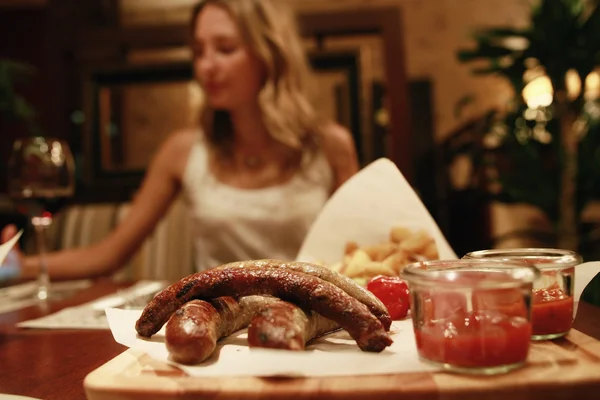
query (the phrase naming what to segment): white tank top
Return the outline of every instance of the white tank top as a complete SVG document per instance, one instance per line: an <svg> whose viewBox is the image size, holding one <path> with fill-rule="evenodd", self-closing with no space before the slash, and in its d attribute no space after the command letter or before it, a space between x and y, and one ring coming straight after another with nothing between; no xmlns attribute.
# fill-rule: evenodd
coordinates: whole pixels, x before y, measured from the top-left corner
<svg viewBox="0 0 600 400"><path fill-rule="evenodd" d="M311 225L330 195L333 187L333 173L325 155L321 152L302 163L302 168L287 182L279 185L257 189L240 189L219 182L208 167L208 148L203 139L198 139L191 148L182 183L184 196L191 212L192 232L194 236L196 268L199 271L233 261L267 258L294 260Z"/></svg>

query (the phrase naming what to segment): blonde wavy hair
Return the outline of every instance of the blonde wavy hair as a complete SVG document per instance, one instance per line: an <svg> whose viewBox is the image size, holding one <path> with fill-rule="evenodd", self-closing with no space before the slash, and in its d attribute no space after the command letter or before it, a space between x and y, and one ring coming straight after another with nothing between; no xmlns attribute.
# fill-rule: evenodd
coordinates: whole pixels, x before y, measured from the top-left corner
<svg viewBox="0 0 600 400"><path fill-rule="evenodd" d="M207 4L212 4L224 8L232 16L249 51L260 60L266 72L266 79L258 98L263 115L263 120L270 135L278 141L292 148L301 150L314 149L320 130L321 122L309 100L311 87L311 74L294 19L285 1L281 0L203 0L195 6L192 12L192 31L195 30L198 16ZM233 140L233 127L228 111L214 110L205 104L200 111L201 125L209 142L220 150L227 150Z"/></svg>

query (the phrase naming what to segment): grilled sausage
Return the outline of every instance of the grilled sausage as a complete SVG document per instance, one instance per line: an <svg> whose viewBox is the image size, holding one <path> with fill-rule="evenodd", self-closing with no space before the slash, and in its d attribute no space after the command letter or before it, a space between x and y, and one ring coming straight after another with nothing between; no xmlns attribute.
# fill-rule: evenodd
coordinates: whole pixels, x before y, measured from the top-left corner
<svg viewBox="0 0 600 400"><path fill-rule="evenodd" d="M304 350L308 342L340 328L339 324L320 315L313 311L305 311L296 305L282 300L278 300L267 305L253 317L248 328L248 343L250 347L295 350Z"/></svg>
<svg viewBox="0 0 600 400"><path fill-rule="evenodd" d="M254 267L275 267L288 269L312 275L336 285L350 295L369 307L371 311L382 323L387 331L389 329L392 321L388 311L384 304L374 295L371 292L359 285L353 280L346 276L324 267L306 262L288 262L276 260L265 259L261 260L244 261L226 264L215 268L218 269L239 268Z"/></svg>
<svg viewBox="0 0 600 400"><path fill-rule="evenodd" d="M255 313L277 299L260 296L251 296L243 297L237 300L232 297L224 296L207 301L199 300L193 300L182 305L169 319L166 325L166 346L172 359L177 362L184 364L198 364L208 358L214 351L218 340L229 335L238 330L246 327Z"/></svg>
<svg viewBox="0 0 600 400"><path fill-rule="evenodd" d="M258 266L254 267L215 269L193 274L168 287L156 295L145 308L136 323L136 330L140 336L149 337L158 331L178 308L187 301L194 299L208 299L221 296L269 295L293 302L306 309L313 310L325 317L339 323L355 340L362 350L380 352L393 342L381 322L370 311L368 307L333 284L313 276L283 268Z"/></svg>

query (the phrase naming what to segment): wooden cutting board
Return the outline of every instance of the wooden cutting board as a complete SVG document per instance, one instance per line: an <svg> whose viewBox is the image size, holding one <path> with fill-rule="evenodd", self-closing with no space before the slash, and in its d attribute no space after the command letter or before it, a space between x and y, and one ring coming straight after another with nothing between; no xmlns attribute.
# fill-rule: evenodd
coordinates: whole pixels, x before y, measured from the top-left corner
<svg viewBox="0 0 600 400"><path fill-rule="evenodd" d="M468 376L445 373L423 373L365 376L313 378L264 378L244 377L198 378L186 376L181 370L150 358L145 354L131 350L126 351L90 373L84 380L86 395L91 400L160 399L303 399L356 399L360 398L379 399L504 399L516 400L525 399L571 399L600 398L600 341L573 329L566 338L554 341L532 343L527 366L507 374L491 377Z"/></svg>

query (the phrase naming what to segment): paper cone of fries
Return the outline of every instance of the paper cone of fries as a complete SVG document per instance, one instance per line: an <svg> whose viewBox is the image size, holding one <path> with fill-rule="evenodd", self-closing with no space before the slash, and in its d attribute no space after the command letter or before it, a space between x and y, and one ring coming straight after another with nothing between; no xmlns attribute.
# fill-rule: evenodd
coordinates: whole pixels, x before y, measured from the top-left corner
<svg viewBox="0 0 600 400"><path fill-rule="evenodd" d="M434 220L418 196L398 169L390 160L383 158L370 164L349 180L331 197L312 226L297 256L297 260L323 264L352 278L365 280L377 275L397 276L404 265L417 260L430 259L453 259L457 257Z"/></svg>

